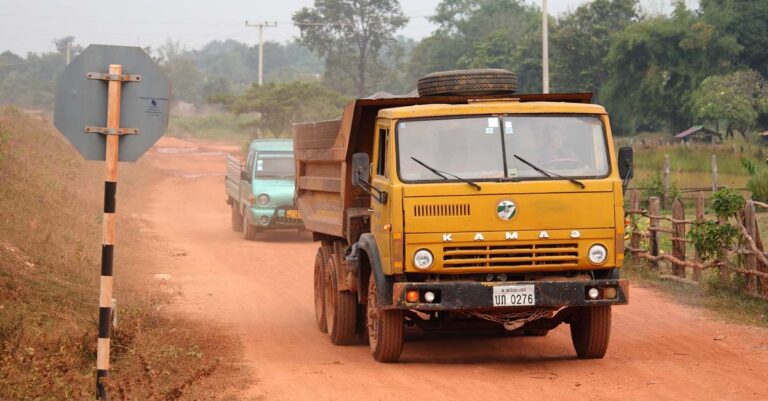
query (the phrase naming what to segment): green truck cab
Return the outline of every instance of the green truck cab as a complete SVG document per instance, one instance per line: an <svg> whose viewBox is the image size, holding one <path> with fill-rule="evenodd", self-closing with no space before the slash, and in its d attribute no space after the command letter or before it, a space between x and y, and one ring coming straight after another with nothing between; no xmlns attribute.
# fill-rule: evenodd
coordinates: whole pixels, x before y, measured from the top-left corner
<svg viewBox="0 0 768 401"><path fill-rule="evenodd" d="M231 207L231 219L233 231L242 232L245 239L252 240L258 232L277 229L304 229L303 221L294 205L295 183L295 166L292 140L268 139L255 139L250 143L247 156L244 163L230 154L226 155L227 167L225 178L225 189L228 203Z"/></svg>

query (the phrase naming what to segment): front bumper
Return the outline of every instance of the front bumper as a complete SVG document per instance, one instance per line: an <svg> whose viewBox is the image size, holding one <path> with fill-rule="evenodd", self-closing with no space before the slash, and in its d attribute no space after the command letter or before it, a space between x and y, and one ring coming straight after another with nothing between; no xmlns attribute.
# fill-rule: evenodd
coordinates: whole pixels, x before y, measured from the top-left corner
<svg viewBox="0 0 768 401"><path fill-rule="evenodd" d="M281 206L274 208L263 208L251 207L250 210L252 223L258 227L265 229L279 229L302 228L304 227L303 220L299 217L296 209L288 206Z"/></svg>
<svg viewBox="0 0 768 401"><path fill-rule="evenodd" d="M515 308L548 307L555 308L575 306L614 305L623 305L628 303L628 281L624 279L607 279L605 280L571 281L544 281L488 282L460 281L423 283L419 282L402 282L394 283L393 290L393 302L391 308L427 311L459 311L482 310L497 310ZM529 306L493 307L493 287L504 285L525 285L534 285L535 305ZM610 287L616 288L616 296L612 299L590 299L587 294L589 288L597 288L602 296L605 289ZM410 290L420 291L419 302L412 303L406 301L406 293ZM426 302L423 295L427 290L437 294L434 302Z"/></svg>

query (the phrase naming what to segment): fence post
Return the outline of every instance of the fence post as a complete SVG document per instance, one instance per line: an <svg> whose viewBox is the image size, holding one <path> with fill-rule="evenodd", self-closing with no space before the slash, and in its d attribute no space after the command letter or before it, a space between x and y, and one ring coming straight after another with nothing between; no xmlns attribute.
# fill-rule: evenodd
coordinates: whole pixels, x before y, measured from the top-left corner
<svg viewBox="0 0 768 401"><path fill-rule="evenodd" d="M672 242L673 248L673 256L678 259L685 261L686 255L686 244L685 239L686 227L686 223L681 221L685 219L684 205L681 199L677 198L673 205L673 219L678 221L673 222L673 238ZM686 270L685 265L673 263L673 274L684 279L686 276Z"/></svg>
<svg viewBox="0 0 768 401"><path fill-rule="evenodd" d="M756 232L757 230L755 216L755 208L752 200L747 200L744 210L745 227L749 236L756 242ZM745 270L757 270L757 257L754 253L746 254L745 263ZM748 292L752 293L756 293L757 283L756 276L752 274L747 273L745 278Z"/></svg>
<svg viewBox="0 0 768 401"><path fill-rule="evenodd" d="M712 190L713 192L717 191L718 187L717 184L718 176L717 159L715 154L712 154L711 158L712 176Z"/></svg>
<svg viewBox="0 0 768 401"><path fill-rule="evenodd" d="M650 235L650 252L652 256L657 257L659 256L659 243L658 238L659 234L660 222L659 216L660 210L660 199L657 197L651 197L649 200L649 209L650 225L649 229ZM651 261L650 266L654 269L658 269L658 261Z"/></svg>
<svg viewBox="0 0 768 401"><path fill-rule="evenodd" d="M630 239L630 247L632 248L631 252L633 259L636 258L639 253L638 249L640 248L640 239L641 237L638 231L638 222L639 218L637 214L640 208L639 203L639 195L638 190L634 189L630 191L630 222L632 231Z"/></svg>
<svg viewBox="0 0 768 401"><path fill-rule="evenodd" d="M662 204L665 209L669 208L670 204L669 193L669 186L670 164L670 159L669 154L665 154L664 157L663 185Z"/></svg>
<svg viewBox="0 0 768 401"><path fill-rule="evenodd" d="M723 260L719 258L716 261L718 267L719 273L719 278L720 282L724 285L728 284L730 280L729 270L726 266L727 264L727 260ZM720 216L718 219L718 225L722 225L727 223L727 218Z"/></svg>
<svg viewBox="0 0 768 401"><path fill-rule="evenodd" d="M704 210L705 206L704 195L703 191L697 192L696 201L696 222L702 222L704 219ZM697 282L701 282L701 267L694 267L692 274L692 279ZM697 263L701 263L701 258L698 252L699 251L695 251L694 261Z"/></svg>

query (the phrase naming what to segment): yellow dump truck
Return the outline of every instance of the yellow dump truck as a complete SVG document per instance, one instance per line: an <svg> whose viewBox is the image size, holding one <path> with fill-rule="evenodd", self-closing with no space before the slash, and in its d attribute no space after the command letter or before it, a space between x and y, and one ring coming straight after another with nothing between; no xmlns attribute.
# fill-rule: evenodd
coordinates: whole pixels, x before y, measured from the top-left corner
<svg viewBox="0 0 768 401"><path fill-rule="evenodd" d="M607 113L602 106L590 104L591 94L534 94L516 95L502 91L473 91L473 80L452 81L456 90L423 96L358 99L347 106L339 120L295 124L294 133L298 208L319 246L313 269L316 322L337 346L367 340L376 361L398 362L404 342L404 325L428 329L470 329L505 330L527 335L543 335L560 324L569 324L574 347L579 358L603 358L608 345L611 325L611 306L628 303L628 281L618 278L624 255L623 189L631 176L632 148L623 148L616 157Z"/></svg>

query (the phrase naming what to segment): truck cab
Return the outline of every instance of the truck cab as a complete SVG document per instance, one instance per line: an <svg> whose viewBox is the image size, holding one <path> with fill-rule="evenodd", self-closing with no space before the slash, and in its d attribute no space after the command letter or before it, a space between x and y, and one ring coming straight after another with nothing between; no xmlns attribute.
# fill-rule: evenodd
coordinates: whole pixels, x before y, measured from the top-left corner
<svg viewBox="0 0 768 401"><path fill-rule="evenodd" d="M295 165L292 140L264 139L255 139L249 144L248 153L243 163L227 154L228 169L225 180L228 204L232 207L232 228L236 231L243 231L245 239L252 239L257 232L276 229L300 229L304 227L294 204L295 183L294 179Z"/></svg>
<svg viewBox="0 0 768 401"><path fill-rule="evenodd" d="M347 341L355 327L365 326L374 359L384 362L397 362L402 348L405 323L428 329L468 328L509 330L526 335L543 335L563 322L570 325L574 347L579 358L603 358L610 337L611 306L628 303L628 281L619 278L624 256L623 189L631 174L631 149L623 149L616 158L608 116L603 106L588 104L589 94L578 96L554 95L521 95L510 98L469 98L361 100L345 110L334 147L346 143L339 174L352 185L340 191L343 216L339 231L317 224L321 214L329 215L330 197L299 183L298 205L320 245L315 266L316 316L321 329L327 330L335 344ZM308 183L321 179L311 152L301 152L299 178ZM345 311L350 302L366 306L364 315ZM344 321L344 316L352 316L356 321Z"/></svg>

